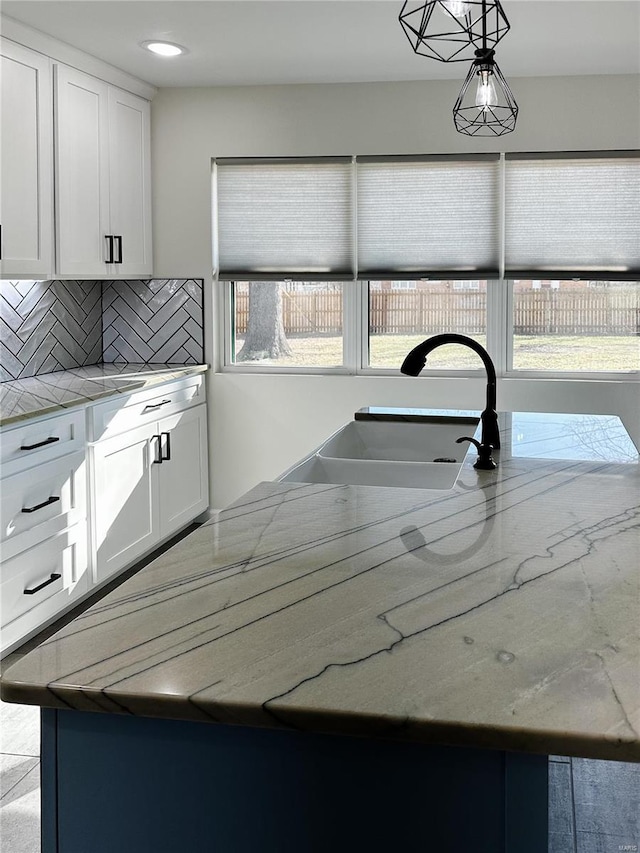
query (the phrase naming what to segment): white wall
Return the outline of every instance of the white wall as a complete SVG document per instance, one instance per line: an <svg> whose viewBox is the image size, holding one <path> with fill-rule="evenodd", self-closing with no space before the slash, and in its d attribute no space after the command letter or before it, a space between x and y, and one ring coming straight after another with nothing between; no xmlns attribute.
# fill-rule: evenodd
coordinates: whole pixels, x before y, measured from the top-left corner
<svg viewBox="0 0 640 853"><path fill-rule="evenodd" d="M629 76L510 79L520 110L516 132L497 140L473 140L454 131L450 113L461 82L457 81L173 89L160 89L152 104L152 150L154 206L154 274L158 277L204 277L206 321L211 331L206 340L206 358L214 367L218 364L211 282L211 157L221 156L281 156L606 149L640 148L640 77ZM484 393L482 381L460 379L414 380L385 377L256 376L214 373L209 379L212 504L219 509L262 479L272 479L364 405L417 405L481 407ZM589 411L620 414L636 442L640 445L640 383L500 381L497 404L507 410Z"/></svg>

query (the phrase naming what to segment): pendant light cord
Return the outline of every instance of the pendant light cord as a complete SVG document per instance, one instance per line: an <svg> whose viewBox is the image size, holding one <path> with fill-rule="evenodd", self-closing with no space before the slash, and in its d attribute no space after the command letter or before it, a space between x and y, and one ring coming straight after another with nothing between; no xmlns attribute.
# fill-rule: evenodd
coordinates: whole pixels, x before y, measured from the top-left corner
<svg viewBox="0 0 640 853"><path fill-rule="evenodd" d="M486 9L486 0L482 0L482 22L483 44L483 49L486 53L487 47L487 32Z"/></svg>

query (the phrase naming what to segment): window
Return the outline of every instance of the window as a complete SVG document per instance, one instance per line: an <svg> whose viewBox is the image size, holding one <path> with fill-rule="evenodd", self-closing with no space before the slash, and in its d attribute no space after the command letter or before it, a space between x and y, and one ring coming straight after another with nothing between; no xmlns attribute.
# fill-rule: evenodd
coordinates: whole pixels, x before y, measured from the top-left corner
<svg viewBox="0 0 640 853"><path fill-rule="evenodd" d="M249 282L238 281L231 285L232 311L230 331L231 350L229 354L232 364L275 366L282 368L343 368L345 361L343 335L343 284L334 282L321 283L257 281Z"/></svg>
<svg viewBox="0 0 640 853"><path fill-rule="evenodd" d="M513 370L518 371L540 371L590 373L640 370L640 288L636 282L555 280L551 281L514 280L513 288Z"/></svg>
<svg viewBox="0 0 640 853"><path fill-rule="evenodd" d="M407 352L428 336L448 332L467 335L487 347L501 375L601 375L640 371L640 285L631 281L518 280L512 282L479 280L465 282L446 280L404 282L401 290L391 281L351 282L236 282L228 284L229 304L227 338L229 349L225 362L230 368L248 371L378 373L390 371L396 374ZM452 345L439 348L430 356L426 370L466 372L483 369L477 356L464 348ZM255 322L250 330L251 304Z"/></svg>
<svg viewBox="0 0 640 853"><path fill-rule="evenodd" d="M225 369L360 373L397 372L407 352L427 336L450 331L470 336L487 348L502 376L619 375L640 369L640 152L575 153L413 157L347 157L311 159L218 160L214 169L214 258L225 301ZM429 359L427 370L465 372L483 369L472 352L454 346L438 349Z"/></svg>
<svg viewBox="0 0 640 853"><path fill-rule="evenodd" d="M637 152L620 152L603 154L580 152L563 154L507 154L505 164L505 268L513 278L526 278L528 270L533 278L541 278L531 271L544 272L549 279L568 278L575 274L582 278L595 278L590 272L612 272L631 277L640 272L640 161ZM599 275L605 279L612 276Z"/></svg>
<svg viewBox="0 0 640 853"><path fill-rule="evenodd" d="M463 334L473 338L486 347L486 282L414 281L411 287L395 292L392 282L378 281L369 283L368 296L369 357L366 367L391 369L398 368L409 351L427 337L438 333L451 332ZM429 369L447 369L462 370L481 368L478 357L468 349L457 346L442 346L429 357ZM477 288L460 288L460 286L476 284Z"/></svg>

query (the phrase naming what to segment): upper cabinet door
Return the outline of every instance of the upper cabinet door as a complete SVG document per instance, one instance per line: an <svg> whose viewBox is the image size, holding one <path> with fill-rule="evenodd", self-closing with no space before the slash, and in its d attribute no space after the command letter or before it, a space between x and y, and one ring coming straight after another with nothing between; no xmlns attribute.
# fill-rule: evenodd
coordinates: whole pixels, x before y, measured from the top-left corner
<svg viewBox="0 0 640 853"><path fill-rule="evenodd" d="M150 169L150 105L148 101L111 86L109 92L110 192L110 227L115 239L114 249L117 268L115 275L128 277L152 275L152 263Z"/></svg>
<svg viewBox="0 0 640 853"><path fill-rule="evenodd" d="M51 74L50 59L3 38L0 42L0 90L2 145L0 163L0 221L2 228L0 239L0 268L2 277L50 278L53 272L53 255L52 182L53 168Z"/></svg>
<svg viewBox="0 0 640 853"><path fill-rule="evenodd" d="M109 239L109 174L108 85L92 77L59 64L56 68L56 194L58 271L61 276L84 278L94 275L104 277L109 271L108 263L113 251L113 241Z"/></svg>

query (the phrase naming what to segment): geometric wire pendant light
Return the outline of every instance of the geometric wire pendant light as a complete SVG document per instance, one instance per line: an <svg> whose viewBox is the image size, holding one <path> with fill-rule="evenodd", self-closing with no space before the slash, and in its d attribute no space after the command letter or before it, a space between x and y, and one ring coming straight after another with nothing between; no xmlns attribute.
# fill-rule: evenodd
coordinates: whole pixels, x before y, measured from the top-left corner
<svg viewBox="0 0 640 853"><path fill-rule="evenodd" d="M499 0L431 0L424 2L417 0L405 0L398 19L415 53L443 62L473 60L476 48L493 48L508 31L510 26Z"/></svg>
<svg viewBox="0 0 640 853"><path fill-rule="evenodd" d="M494 49L481 49L475 51L476 57L468 73L453 109L454 123L458 132L471 136L499 136L514 131L518 113L518 107L507 82L494 59ZM477 88L471 85L477 77Z"/></svg>

